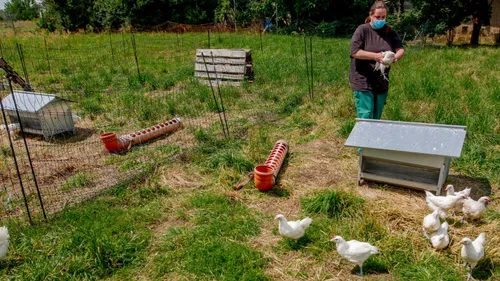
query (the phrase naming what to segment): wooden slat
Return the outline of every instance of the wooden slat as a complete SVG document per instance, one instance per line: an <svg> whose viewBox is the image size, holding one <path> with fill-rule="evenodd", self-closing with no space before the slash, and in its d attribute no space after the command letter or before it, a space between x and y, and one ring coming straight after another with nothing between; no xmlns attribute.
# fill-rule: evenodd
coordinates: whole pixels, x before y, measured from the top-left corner
<svg viewBox="0 0 500 281"><path fill-rule="evenodd" d="M209 72L210 75L207 74L207 72L195 72L195 77L208 78L212 79L210 80L217 79L223 79L238 80L242 80L244 79L244 75L242 74L231 74L221 73Z"/></svg>
<svg viewBox="0 0 500 281"><path fill-rule="evenodd" d="M241 86L241 82L239 81L218 81L219 85L222 86ZM202 84L210 86L209 80L198 79L198 81ZM217 83L217 81L213 80L211 80L212 86L216 87Z"/></svg>
<svg viewBox="0 0 500 281"><path fill-rule="evenodd" d="M437 186L439 178L439 169L408 164L399 164L397 163L379 159L371 158L363 156L363 171L361 172L366 172L396 179L408 180L409 181L430 184Z"/></svg>
<svg viewBox="0 0 500 281"><path fill-rule="evenodd" d="M364 173L361 174L361 179L362 179L383 183L388 183L396 185L420 190L437 191L437 186L435 185L428 184L417 182L401 179L396 179L379 175L364 172Z"/></svg>
<svg viewBox="0 0 500 281"><path fill-rule="evenodd" d="M245 50L241 50L221 49L197 49L196 54L197 57L202 57L202 53L204 54L205 58L213 56L216 57L238 58L246 58L246 54Z"/></svg>
<svg viewBox="0 0 500 281"><path fill-rule="evenodd" d="M195 66L195 71L203 72L207 72L207 68L209 72L213 72L217 71L217 73L229 73L244 74L245 72L245 65L213 65L207 64L206 66L203 64L196 63Z"/></svg>
<svg viewBox="0 0 500 281"><path fill-rule="evenodd" d="M245 59L239 58L226 58L214 57L213 61L212 58L212 57L205 57L205 62L208 64L223 64L238 65L242 65L246 64L246 63ZM202 57L201 56L197 56L199 57L196 57L196 63L200 63L203 64L204 62Z"/></svg>

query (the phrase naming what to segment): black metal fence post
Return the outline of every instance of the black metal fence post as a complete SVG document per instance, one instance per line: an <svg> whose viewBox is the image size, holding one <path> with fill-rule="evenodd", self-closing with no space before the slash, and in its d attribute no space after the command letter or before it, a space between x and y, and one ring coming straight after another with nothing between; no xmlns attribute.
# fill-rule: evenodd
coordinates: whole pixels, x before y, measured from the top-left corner
<svg viewBox="0 0 500 281"><path fill-rule="evenodd" d="M10 136L10 131L8 127L7 126L7 121L3 104L3 103L0 99L0 103L2 114L3 120L6 127L7 134L11 150L15 168L16 168L17 175L22 195L24 200L26 211L28 216L29 222L32 226L33 222L31 216L27 199L23 184L21 175L14 148L11 137ZM12 85L10 79L8 79L10 88ZM11 92L12 92L12 88L11 87Z"/></svg>
<svg viewBox="0 0 500 281"><path fill-rule="evenodd" d="M20 60L25 77L26 82L29 87L30 85L30 84L27 70L24 58L24 54L23 53L21 44L17 43L16 44L16 45L18 52Z"/></svg>
<svg viewBox="0 0 500 281"><path fill-rule="evenodd" d="M111 48L111 56L114 62L114 54L112 40L111 32L109 32L110 50Z"/></svg>
<svg viewBox="0 0 500 281"><path fill-rule="evenodd" d="M142 84L141 74L140 72L138 60L136 46L136 42L135 37L133 32L132 35L132 42L134 54L135 58L136 66L138 74L139 82L140 80Z"/></svg>
<svg viewBox="0 0 500 281"><path fill-rule="evenodd" d="M11 79L8 79L11 94L17 117L17 119L19 122L20 131L22 136L28 160L31 170L35 186L40 204L45 221L47 221L47 218L44 207L43 202L37 181L35 172L33 166L29 150L26 139L22 122L19 112L16 99L13 91Z"/></svg>
<svg viewBox="0 0 500 281"><path fill-rule="evenodd" d="M210 49L211 48L210 39L210 30L208 30L208 48Z"/></svg>
<svg viewBox="0 0 500 281"><path fill-rule="evenodd" d="M209 83L213 96L217 111L218 111L218 113L220 121L224 136L226 137L226 133L223 120L222 121L221 111L218 105L218 104L213 86L211 81L209 71L206 62L205 57L203 52L201 52L203 60L207 74L208 79ZM215 64L213 67L214 67L215 70Z"/></svg>
<svg viewBox="0 0 500 281"><path fill-rule="evenodd" d="M311 79L311 98L313 101L314 97L314 92L313 88L314 82L313 63L313 52L312 35L310 38L310 61Z"/></svg>
<svg viewBox="0 0 500 281"><path fill-rule="evenodd" d="M311 90L310 85L311 87L310 81L308 61L307 47L306 36L304 33L304 50L306 66L307 81L308 87L308 93L310 97L311 95Z"/></svg>
<svg viewBox="0 0 500 281"><path fill-rule="evenodd" d="M226 132L227 132L227 136L229 136L229 131L226 117L225 110L221 93L218 76L217 73L216 66L213 54L213 52L211 52L212 63L213 63L216 80L219 96L220 101L224 120Z"/></svg>
<svg viewBox="0 0 500 281"><path fill-rule="evenodd" d="M47 63L49 70L50 75L52 76L52 74L50 62L49 58L47 44L46 39L44 36L44 41L45 51Z"/></svg>

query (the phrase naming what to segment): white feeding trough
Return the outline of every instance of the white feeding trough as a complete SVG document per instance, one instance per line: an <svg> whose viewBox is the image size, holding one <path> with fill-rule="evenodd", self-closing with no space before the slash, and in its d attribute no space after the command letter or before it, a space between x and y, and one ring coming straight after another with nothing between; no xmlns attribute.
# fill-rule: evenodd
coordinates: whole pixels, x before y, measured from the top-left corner
<svg viewBox="0 0 500 281"><path fill-rule="evenodd" d="M386 183L422 190L434 191L439 195L448 175L451 159L460 157L466 134L466 126L461 126L419 123L379 120L357 118L356 123L344 146L360 148L358 178L358 186L364 180Z"/></svg>

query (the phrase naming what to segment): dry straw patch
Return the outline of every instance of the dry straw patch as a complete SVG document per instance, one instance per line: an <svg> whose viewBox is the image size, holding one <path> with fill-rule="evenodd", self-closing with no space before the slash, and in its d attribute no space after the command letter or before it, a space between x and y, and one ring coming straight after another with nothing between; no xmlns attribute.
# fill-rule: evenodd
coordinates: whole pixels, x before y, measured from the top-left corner
<svg viewBox="0 0 500 281"><path fill-rule="evenodd" d="M330 260L319 262L313 257L295 252L277 253L273 247L283 238L273 233L278 224L272 218L279 212L296 220L301 216L300 198L308 195L315 191L334 186L339 189L350 191L367 199L367 207L374 218L387 228L391 235L405 235L417 249L413 256L417 257L431 247L421 234L421 225L423 217L430 212L426 205L424 192L404 188L368 183L358 187L356 183L358 156L353 149L344 147L344 139L325 138L302 145L290 145L288 164L280 173L279 185L275 187L290 194L282 198L274 193L258 194L251 183L239 191L249 207L265 214L266 218L263 222L261 235L252 240L253 247L262 250L271 261L266 273L274 280L350 280L358 277L351 273L353 265L341 260L333 251ZM500 262L499 239L494 235L500 230L497 222L488 222L484 220L463 224L459 223L459 216L448 219L450 226L451 250L457 258L456 264L458 268L460 248L457 243L464 237L474 238L481 232L485 232L488 240L486 247L487 254L494 262ZM472 198L476 198L491 192L490 187L477 179L455 175L452 170L448 180L455 185L456 189L460 190L468 186L473 188ZM365 277L365 280L392 280L395 278L389 274L378 274ZM498 204L493 203L492 209ZM306 277L301 277L304 272ZM493 190L498 188L494 185Z"/></svg>

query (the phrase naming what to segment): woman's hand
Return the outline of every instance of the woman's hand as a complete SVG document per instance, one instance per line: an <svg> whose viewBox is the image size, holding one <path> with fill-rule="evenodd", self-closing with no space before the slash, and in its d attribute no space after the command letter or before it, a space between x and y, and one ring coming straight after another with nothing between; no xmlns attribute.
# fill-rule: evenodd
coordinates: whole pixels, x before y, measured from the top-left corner
<svg viewBox="0 0 500 281"><path fill-rule="evenodd" d="M374 54L373 59L374 60L380 63L383 63L384 55L381 53L372 53Z"/></svg>

